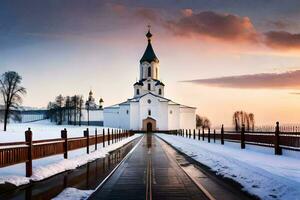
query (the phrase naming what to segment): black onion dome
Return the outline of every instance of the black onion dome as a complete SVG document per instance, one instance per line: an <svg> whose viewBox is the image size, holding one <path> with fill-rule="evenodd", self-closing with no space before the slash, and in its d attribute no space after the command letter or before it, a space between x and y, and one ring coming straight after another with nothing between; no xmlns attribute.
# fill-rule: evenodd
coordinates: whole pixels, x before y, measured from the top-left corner
<svg viewBox="0 0 300 200"><path fill-rule="evenodd" d="M147 61L147 62L151 63L152 61L156 62L160 62L159 61L156 55L155 54L151 44L151 39L152 35L150 31L150 29L146 35L147 39L148 37L148 44L144 53L140 61L140 63Z"/></svg>

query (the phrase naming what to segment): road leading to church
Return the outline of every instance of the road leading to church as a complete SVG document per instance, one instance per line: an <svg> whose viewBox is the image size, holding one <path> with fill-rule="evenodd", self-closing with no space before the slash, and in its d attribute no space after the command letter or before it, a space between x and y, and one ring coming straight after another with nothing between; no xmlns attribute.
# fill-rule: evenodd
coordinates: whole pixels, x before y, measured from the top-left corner
<svg viewBox="0 0 300 200"><path fill-rule="evenodd" d="M180 167L175 160L168 156L166 151L162 147L161 143L156 136L152 136L152 133L144 136L142 140L134 151L127 160L120 165L120 166L104 185L95 192L89 199L145 199L149 200L154 199L170 199L174 200L179 199L208 199L204 193L197 186L186 174Z"/></svg>

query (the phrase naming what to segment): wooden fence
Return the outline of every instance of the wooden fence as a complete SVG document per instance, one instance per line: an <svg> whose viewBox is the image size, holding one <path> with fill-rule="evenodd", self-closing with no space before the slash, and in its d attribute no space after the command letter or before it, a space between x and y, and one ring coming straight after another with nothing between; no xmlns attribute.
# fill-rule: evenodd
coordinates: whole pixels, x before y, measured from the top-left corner
<svg viewBox="0 0 300 200"><path fill-rule="evenodd" d="M65 129L61 131L61 138L55 139L42 140L32 141L32 132L29 128L25 133L25 142L4 143L0 143L0 168L20 163L26 163L26 176L29 177L32 175L32 160L37 159L43 158L59 154L63 154L64 158L67 159L69 151L82 148L86 148L87 154L89 154L90 150L90 145L95 145L95 150L97 150L97 144L102 143L103 147L117 142L134 134L126 130L107 129L106 133L104 128L100 134L96 128L93 135L90 135L90 129L83 130L83 137L67 138L67 130ZM104 142L107 141L107 144Z"/></svg>
<svg viewBox="0 0 300 200"><path fill-rule="evenodd" d="M241 131L237 132L231 131L225 131L223 125L222 126L218 133L215 129L211 132L209 128L207 131L198 129L197 130L185 129L181 129L177 131L173 131L171 134L205 141L205 137L210 144L211 141L215 142L218 139L223 146L225 141L232 142L240 143L241 149L244 149L247 143L248 144L262 146L267 147L274 148L274 155L282 155L282 149L284 149L296 151L300 151L300 132L283 132L279 125L279 122L277 122L273 132L253 131L246 131L244 126L242 126Z"/></svg>

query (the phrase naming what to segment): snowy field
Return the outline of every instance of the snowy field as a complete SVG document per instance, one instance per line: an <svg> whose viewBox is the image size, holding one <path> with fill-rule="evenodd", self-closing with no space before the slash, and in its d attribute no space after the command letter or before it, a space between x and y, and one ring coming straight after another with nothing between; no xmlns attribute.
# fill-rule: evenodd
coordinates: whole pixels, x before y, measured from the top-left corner
<svg viewBox="0 0 300 200"><path fill-rule="evenodd" d="M105 129L107 133L107 128L103 127L95 126L84 126L62 125L56 125L48 120L41 120L43 121L39 121L30 123L16 123L8 124L7 130L5 133L3 130L3 124L0 123L0 143L11 142L16 142L25 141L25 131L30 127L33 134L33 140L39 140L48 139L61 138L61 131L65 128L66 128L68 133L68 137L82 137L83 135L83 130L86 130L88 127L90 131L90 135L94 135L95 129L96 127L98 131L98 134L102 134L103 129Z"/></svg>
<svg viewBox="0 0 300 200"><path fill-rule="evenodd" d="M207 141L200 141L171 135L161 134L156 134L160 137L172 145L179 150L192 157L196 160L209 167L218 174L232 179L239 183L243 186L245 191L260 197L262 199L300 200L300 159L289 156L279 156L273 155L273 149L269 148L272 152L265 151L259 148L252 147L248 149L246 144L246 149L242 150L237 145L233 145L229 143L222 145L218 143L207 143Z"/></svg>

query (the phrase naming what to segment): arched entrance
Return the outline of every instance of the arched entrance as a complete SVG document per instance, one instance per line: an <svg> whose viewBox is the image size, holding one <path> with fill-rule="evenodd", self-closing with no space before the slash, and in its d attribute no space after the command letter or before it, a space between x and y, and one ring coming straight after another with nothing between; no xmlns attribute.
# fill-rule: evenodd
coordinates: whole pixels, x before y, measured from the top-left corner
<svg viewBox="0 0 300 200"><path fill-rule="evenodd" d="M142 129L143 131L152 132L156 130L156 120L150 117L149 117L143 120L143 127Z"/></svg>
<svg viewBox="0 0 300 200"><path fill-rule="evenodd" d="M152 132L152 124L153 123L149 122L147 124L147 132Z"/></svg>

